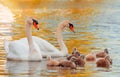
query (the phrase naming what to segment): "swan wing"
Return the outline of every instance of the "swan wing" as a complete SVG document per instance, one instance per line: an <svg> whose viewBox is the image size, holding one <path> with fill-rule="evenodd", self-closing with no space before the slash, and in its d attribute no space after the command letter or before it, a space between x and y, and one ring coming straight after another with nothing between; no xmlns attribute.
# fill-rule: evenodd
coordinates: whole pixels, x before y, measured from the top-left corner
<svg viewBox="0 0 120 77"><path fill-rule="evenodd" d="M24 39L19 40L11 41L8 46L8 49L9 51L7 55L7 58L11 59L22 60L28 60L29 47L26 39L22 40Z"/></svg>
<svg viewBox="0 0 120 77"><path fill-rule="evenodd" d="M47 41L41 38L39 38L35 36L32 37L33 39L41 50L42 56L49 56L47 55L54 56L62 56L62 54L57 48Z"/></svg>

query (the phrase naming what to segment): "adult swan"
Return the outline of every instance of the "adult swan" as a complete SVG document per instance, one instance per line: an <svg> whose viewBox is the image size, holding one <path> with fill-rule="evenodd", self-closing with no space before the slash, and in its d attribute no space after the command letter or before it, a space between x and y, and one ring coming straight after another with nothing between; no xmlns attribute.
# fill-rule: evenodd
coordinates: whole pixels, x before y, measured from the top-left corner
<svg viewBox="0 0 120 77"><path fill-rule="evenodd" d="M31 17L27 17L29 18L26 18L25 22L26 30L26 34L27 38L23 38L19 40L14 40L16 41L9 42L6 40L4 40L4 47L7 53L7 59L10 60L18 60L33 61L41 61L42 59L41 51L40 50L36 43L36 41L35 43L32 39L32 35L31 30L32 24L38 31L39 29L39 28L37 24L38 24L37 20L31 18Z"/></svg>
<svg viewBox="0 0 120 77"><path fill-rule="evenodd" d="M38 48L41 54L42 54L42 58L43 57L49 56L48 55L53 57L62 56L66 56L68 54L68 50L66 46L63 41L62 34L63 29L66 27L70 28L70 30L74 32L74 26L67 20L66 20L62 22L58 25L56 35L57 35L57 39L60 46L60 49L62 50L59 50L54 46L45 40L44 39L33 36L28 37L27 36L28 40L29 43L29 39L34 40L35 47ZM21 56L22 59L23 57L23 55L27 55L28 53L29 52L25 53L24 54L25 50L24 50L18 46L17 45L17 44L11 47L10 45L12 45L15 43L12 44L12 42L9 43L9 45L7 41L5 41L5 48L8 53L7 56L7 58L10 58L9 55L10 54L12 53L13 54L17 57L18 57L16 54L16 53ZM33 47L34 47L33 45L28 47L26 46L30 43L27 44L27 39L25 38L21 39L20 38L19 43L24 43L25 46L23 47L29 50ZM17 49L19 47L21 49L23 50L21 51ZM14 52L13 48L14 50L15 48L16 52ZM27 32L30 30L25 31ZM36 28L38 27L36 26L35 26ZM31 33L30 31L29 33ZM26 26L27 28L27 25ZM10 50L11 49L13 50ZM12 58L12 55L11 56Z"/></svg>

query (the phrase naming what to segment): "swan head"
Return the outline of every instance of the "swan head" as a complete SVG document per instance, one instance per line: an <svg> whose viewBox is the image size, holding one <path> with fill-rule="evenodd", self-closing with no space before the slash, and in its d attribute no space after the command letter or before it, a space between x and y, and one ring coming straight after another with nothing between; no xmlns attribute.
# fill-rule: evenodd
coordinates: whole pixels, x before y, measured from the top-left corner
<svg viewBox="0 0 120 77"><path fill-rule="evenodd" d="M64 20L62 23L64 28L65 27L66 27L70 29L71 31L75 33L74 29L74 25L72 23L71 24L69 20Z"/></svg>
<svg viewBox="0 0 120 77"><path fill-rule="evenodd" d="M38 21L35 19L31 17L27 17L26 19L26 23L30 26L32 26L32 24L35 28L35 29L39 30Z"/></svg>
<svg viewBox="0 0 120 77"><path fill-rule="evenodd" d="M33 26L38 30L39 30L38 21L34 19L32 19L33 23Z"/></svg>

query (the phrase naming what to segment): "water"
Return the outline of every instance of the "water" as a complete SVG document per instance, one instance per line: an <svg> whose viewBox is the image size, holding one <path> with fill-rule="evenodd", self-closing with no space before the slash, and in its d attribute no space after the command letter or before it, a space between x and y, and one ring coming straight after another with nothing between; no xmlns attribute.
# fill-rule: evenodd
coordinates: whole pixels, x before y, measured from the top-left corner
<svg viewBox="0 0 120 77"><path fill-rule="evenodd" d="M30 76L31 77L48 77L46 76L53 77L79 77L77 76L84 77L115 77L119 77L120 75L120 64L119 66L120 60L120 56L119 58L120 50L120 34L119 36L120 30L120 1L118 0L70 0L72 1L66 0L38 0L34 1L30 0L19 0L11 2L9 1L11 0L1 0L0 3L0 77L22 77L20 76L26 77ZM25 37L24 24L24 20L26 16L31 16L37 18L39 21L40 31L36 31L33 27L33 35L43 38L59 48L56 40L55 31L58 24L59 23L63 20L70 20L75 26L76 35L68 30L65 30L63 34L64 38L64 40L69 50L70 53L73 47L77 47L80 51L82 53L86 54L90 52L90 51L94 51L96 52L105 48L108 48L110 52L110 56L111 56L113 60L113 63L112 68L108 69L110 70L104 69L97 69L99 68L89 66L85 67L85 70L81 69L75 70L65 70L58 68L54 68L46 67L46 59L45 59L41 62L25 62L7 61L5 57L6 55L4 48L3 39L6 38L9 40L16 40Z"/></svg>

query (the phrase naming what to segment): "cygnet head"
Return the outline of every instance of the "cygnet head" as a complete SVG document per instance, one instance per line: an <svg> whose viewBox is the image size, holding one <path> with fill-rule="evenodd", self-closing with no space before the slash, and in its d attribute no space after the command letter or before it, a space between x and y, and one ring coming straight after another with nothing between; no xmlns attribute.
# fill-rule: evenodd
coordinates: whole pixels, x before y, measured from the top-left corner
<svg viewBox="0 0 120 77"><path fill-rule="evenodd" d="M104 52L108 54L109 54L107 47L105 50L104 48Z"/></svg>
<svg viewBox="0 0 120 77"><path fill-rule="evenodd" d="M76 57L79 57L80 56L80 52L76 49L78 48L73 48L73 50L72 55Z"/></svg>

